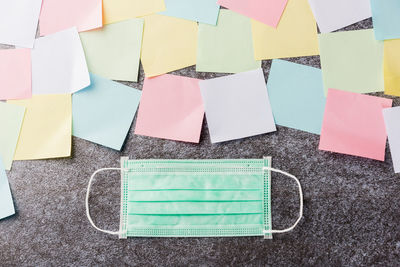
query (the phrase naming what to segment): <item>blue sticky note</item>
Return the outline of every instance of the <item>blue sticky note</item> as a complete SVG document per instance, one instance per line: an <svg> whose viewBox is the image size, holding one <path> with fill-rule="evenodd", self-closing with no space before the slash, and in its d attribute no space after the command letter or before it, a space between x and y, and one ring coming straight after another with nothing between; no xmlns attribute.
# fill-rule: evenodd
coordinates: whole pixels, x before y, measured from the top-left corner
<svg viewBox="0 0 400 267"><path fill-rule="evenodd" d="M10 216L16 213L15 212L15 211L13 202L9 185L5 170L5 169L1 160L0 161L0 219L2 219Z"/></svg>
<svg viewBox="0 0 400 267"><path fill-rule="evenodd" d="M194 21L214 25L216 25L218 18L220 6L216 4L217 0L165 0L166 10L160 13L160 14Z"/></svg>
<svg viewBox="0 0 400 267"><path fill-rule="evenodd" d="M324 95L324 90L321 70L319 69L282 60L273 60L268 80L267 86L271 104L276 124L316 134L320 134L323 120L326 99Z"/></svg>
<svg viewBox="0 0 400 267"><path fill-rule="evenodd" d="M400 38L400 0L371 0L371 6L373 22L375 34L376 39L379 40L396 39Z"/></svg>
<svg viewBox="0 0 400 267"><path fill-rule="evenodd" d="M91 84L90 86L72 95L73 135L80 138L117 150L121 150L122 146L127 135L138 107L141 95L141 91L90 73Z"/></svg>

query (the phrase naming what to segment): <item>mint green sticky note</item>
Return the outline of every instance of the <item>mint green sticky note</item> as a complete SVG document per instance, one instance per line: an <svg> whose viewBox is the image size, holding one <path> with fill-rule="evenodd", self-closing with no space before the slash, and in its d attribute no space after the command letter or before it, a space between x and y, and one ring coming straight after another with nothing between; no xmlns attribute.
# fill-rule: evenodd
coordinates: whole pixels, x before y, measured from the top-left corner
<svg viewBox="0 0 400 267"><path fill-rule="evenodd" d="M107 79L91 74L91 85L88 87L72 95L73 135L80 138L111 148L116 150L120 150L128 133L139 104L141 95L141 91Z"/></svg>
<svg viewBox="0 0 400 267"><path fill-rule="evenodd" d="M321 70L319 69L282 60L273 60L272 63L267 85L270 101L276 124L316 134L320 134L323 120L326 99L324 95L322 76Z"/></svg>
<svg viewBox="0 0 400 267"><path fill-rule="evenodd" d="M216 0L165 0L166 10L158 14L160 14L194 21L214 25L216 25L220 8L218 4L217 6Z"/></svg>
<svg viewBox="0 0 400 267"><path fill-rule="evenodd" d="M0 219L2 219L10 216L16 213L15 212L15 211L11 193L8 181L4 167L2 162L0 158Z"/></svg>
<svg viewBox="0 0 400 267"><path fill-rule="evenodd" d="M10 170L11 168L20 132L24 117L25 112L25 108L20 106L2 102L0 102L0 158L2 159L4 166L6 170Z"/></svg>
<svg viewBox="0 0 400 267"><path fill-rule="evenodd" d="M251 19L241 15L232 11L223 9L220 12L217 26L215 26L199 23L198 39L197 58L196 70L200 72L234 73L243 72L256 69L261 67L261 61L255 60L252 40Z"/></svg>

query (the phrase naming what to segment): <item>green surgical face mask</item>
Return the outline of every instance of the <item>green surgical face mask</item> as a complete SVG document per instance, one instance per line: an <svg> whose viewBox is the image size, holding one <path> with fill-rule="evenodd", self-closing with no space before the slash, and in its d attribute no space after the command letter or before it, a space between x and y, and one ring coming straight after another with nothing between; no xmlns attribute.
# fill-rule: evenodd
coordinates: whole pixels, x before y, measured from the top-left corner
<svg viewBox="0 0 400 267"><path fill-rule="evenodd" d="M131 237L213 237L236 236L263 236L267 238L272 238L272 233L282 233L290 231L296 226L302 217L303 201L301 186L297 178L281 171L271 168L271 158L267 157L263 159L216 160L129 160L125 158L121 158L121 168L111 168L101 169L95 172L90 179L86 199L87 216L90 222L97 230L110 234L118 235L122 238ZM99 229L93 222L90 216L88 201L92 182L96 174L108 170L121 170L121 201L120 230L115 232ZM282 230L272 230L271 211L271 171L284 174L294 179L299 187L300 201L300 212L298 220L292 227Z"/></svg>

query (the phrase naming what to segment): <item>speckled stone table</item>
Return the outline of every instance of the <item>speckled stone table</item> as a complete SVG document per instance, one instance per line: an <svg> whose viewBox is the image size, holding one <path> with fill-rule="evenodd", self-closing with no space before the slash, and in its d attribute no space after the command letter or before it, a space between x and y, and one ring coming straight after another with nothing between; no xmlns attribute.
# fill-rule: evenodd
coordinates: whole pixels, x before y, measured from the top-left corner
<svg viewBox="0 0 400 267"><path fill-rule="evenodd" d="M176 266L199 265L262 265L285 266L314 265L376 265L391 266L400 264L400 187L399 176L394 174L388 148L385 163L349 156L318 151L319 136L281 127L274 133L211 146L206 122L204 122L200 144L196 145L137 136L131 130L122 151L117 152L77 138L73 138L72 158L65 159L15 162L12 171L8 173L17 214L0 222L0 266L80 266L167 265ZM94 170L104 167L118 167L120 156L128 156L134 159L151 158L207 159L212 158L259 158L266 155L272 156L274 167L289 171L299 177L303 185L305 206L304 217L300 224L293 232L274 236L274 240L265 240L259 237L227 238L134 238L123 240L98 232L90 226L85 216L84 198L89 177ZM100 174L94 185L91 200L92 214L98 226L117 230L119 222L119 206L120 194L119 173ZM287 227L296 220L298 206L295 186L289 179L273 174L272 187L273 224L275 228ZM220 75L199 73L192 67L173 73L181 75L205 79ZM299 63L319 67L319 56L288 60ZM371 28L371 19L346 28L345 30ZM144 75L142 70L139 83L128 83L133 87L141 89ZM264 61L263 66L267 78L271 61ZM394 105L399 105L399 101L395 98Z"/></svg>

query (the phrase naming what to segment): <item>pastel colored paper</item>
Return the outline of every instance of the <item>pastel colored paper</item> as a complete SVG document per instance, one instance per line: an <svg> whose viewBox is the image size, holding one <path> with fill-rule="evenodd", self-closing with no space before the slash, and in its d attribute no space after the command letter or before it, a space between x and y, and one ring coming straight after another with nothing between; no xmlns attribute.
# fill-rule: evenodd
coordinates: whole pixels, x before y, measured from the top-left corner
<svg viewBox="0 0 400 267"><path fill-rule="evenodd" d="M18 106L6 103L0 102L0 158L2 161L6 170L10 170L11 168L21 128L24 117L25 112L25 108Z"/></svg>
<svg viewBox="0 0 400 267"><path fill-rule="evenodd" d="M273 27L277 27L288 0L245 0L247 1L239 0L218 0L218 4L243 15L254 19L262 23Z"/></svg>
<svg viewBox="0 0 400 267"><path fill-rule="evenodd" d="M10 188L6 174L2 163L0 158L0 219L2 219L10 216L15 214L15 210Z"/></svg>
<svg viewBox="0 0 400 267"><path fill-rule="evenodd" d="M131 19L128 20L104 26L102 29L81 33L80 36L85 53L86 58L89 71L93 73L112 80L131 81L136 82L138 78L140 54L141 50L143 30L143 19Z"/></svg>
<svg viewBox="0 0 400 267"><path fill-rule="evenodd" d="M319 38L321 58L321 64L323 75L325 92L330 88L339 88L341 90L359 93L367 93L384 91L383 66L383 42L375 40L373 30L369 30L349 31L332 33L320 34Z"/></svg>
<svg viewBox="0 0 400 267"><path fill-rule="evenodd" d="M329 89L320 140L319 149L322 150L345 154L368 158L381 161L384 161L387 134L386 133L384 119L382 113L382 109L392 107L392 100L388 99L355 93Z"/></svg>
<svg viewBox="0 0 400 267"><path fill-rule="evenodd" d="M72 119L71 94L61 94L59 95L44 95L34 96L30 99L26 100L13 100L7 102L26 108L25 116L15 154L14 160L27 160L69 157L71 152L71 137Z"/></svg>
<svg viewBox="0 0 400 267"><path fill-rule="evenodd" d="M384 80L385 94L397 96L400 96L400 40L388 40L384 42Z"/></svg>
<svg viewBox="0 0 400 267"><path fill-rule="evenodd" d="M130 19L140 17L157 13L165 10L164 0L103 0L104 18L104 24L108 24Z"/></svg>
<svg viewBox="0 0 400 267"><path fill-rule="evenodd" d="M277 28L272 28L259 22L252 20L252 28L255 57L257 60L306 56L319 55L319 49L316 23L309 6L306 0L289 0L285 11Z"/></svg>
<svg viewBox="0 0 400 267"><path fill-rule="evenodd" d="M374 28L375 36L377 40L395 39L400 39L400 1L396 0L371 0L371 4L373 23Z"/></svg>
<svg viewBox="0 0 400 267"><path fill-rule="evenodd" d="M220 7L216 4L216 0L165 0L166 10L160 13L160 14L194 21L214 25L216 25L218 17Z"/></svg>
<svg viewBox="0 0 400 267"><path fill-rule="evenodd" d="M73 135L80 138L117 150L121 150L123 144L129 131L140 100L141 92L135 89L113 81L91 74L91 85L83 90L72 95Z"/></svg>
<svg viewBox="0 0 400 267"><path fill-rule="evenodd" d="M43 0L39 23L41 36L52 34L75 26L79 32L102 27L102 0Z"/></svg>
<svg viewBox="0 0 400 267"><path fill-rule="evenodd" d="M320 69L281 60L273 60L268 80L267 86L272 109L276 124L316 134L320 134L324 113L326 100L324 94L323 88L322 73Z"/></svg>
<svg viewBox="0 0 400 267"><path fill-rule="evenodd" d="M0 43L4 44L13 45L26 48L33 48L36 34L39 16L42 3L42 0L0 0Z"/></svg>
<svg viewBox="0 0 400 267"><path fill-rule="evenodd" d="M221 10L220 12L217 26L214 26L200 23L199 27L198 42L196 71L202 72L236 73L255 69L261 67L261 62L254 59L254 50L251 42L252 36L250 19L241 15L228 10Z"/></svg>
<svg viewBox="0 0 400 267"><path fill-rule="evenodd" d="M144 82L142 99L140 105L136 125L135 134L173 140L189 142L195 143L199 143L204 114L204 109L199 86L199 80L195 79L167 74L152 78L146 78Z"/></svg>
<svg viewBox="0 0 400 267"><path fill-rule="evenodd" d="M371 17L371 9L369 0L309 0L309 3L313 11L315 17L317 21L321 33L326 33L334 31ZM382 1L386 3L386 0Z"/></svg>
<svg viewBox="0 0 400 267"><path fill-rule="evenodd" d="M155 76L163 74L190 66L195 65L196 63L197 33L198 27L196 22L156 14L145 17L145 24L143 38L141 58L142 63L146 76L149 77Z"/></svg>
<svg viewBox="0 0 400 267"><path fill-rule="evenodd" d="M15 99L30 98L32 94L32 82L31 59L31 51L28 49L4 49L0 51L0 100Z"/></svg>
<svg viewBox="0 0 400 267"><path fill-rule="evenodd" d="M67 30L36 39L35 47L32 51L32 94L36 95L47 94L60 94L73 93L90 85L90 80L84 53L78 33L75 27Z"/></svg>
<svg viewBox="0 0 400 267"><path fill-rule="evenodd" d="M400 173L400 123L399 125L400 117L400 107L391 108L383 109L383 114L387 131L390 149L393 164L395 173Z"/></svg>
<svg viewBox="0 0 400 267"><path fill-rule="evenodd" d="M263 72L261 68L254 70L218 78L208 80L200 81L200 86L205 109L206 116L212 143L216 143L248 137L276 131L275 124L269 100L267 89Z"/></svg>

